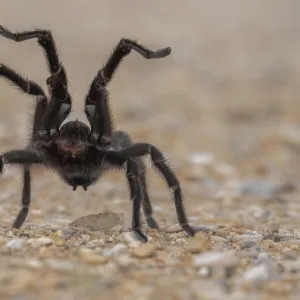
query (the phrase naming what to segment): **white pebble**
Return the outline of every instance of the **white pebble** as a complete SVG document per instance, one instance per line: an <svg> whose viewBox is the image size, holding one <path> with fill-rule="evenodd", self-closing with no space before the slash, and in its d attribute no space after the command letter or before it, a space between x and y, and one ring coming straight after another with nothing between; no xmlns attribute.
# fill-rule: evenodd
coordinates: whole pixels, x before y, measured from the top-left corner
<svg viewBox="0 0 300 300"><path fill-rule="evenodd" d="M233 266L237 264L237 259L233 252L223 252L211 251L209 252L205 252L201 254L197 255L194 256L194 264L197 266L202 266L200 267L209 266L218 266L229 267Z"/></svg>
<svg viewBox="0 0 300 300"><path fill-rule="evenodd" d="M18 238L14 238L16 239L13 239L6 243L5 246L7 248L14 249L18 249L22 248L25 242L25 239Z"/></svg>
<svg viewBox="0 0 300 300"><path fill-rule="evenodd" d="M103 252L103 255L106 256L114 256L119 254L125 250L127 249L126 245L119 243L120 244L116 244L113 248L109 249L105 249Z"/></svg>

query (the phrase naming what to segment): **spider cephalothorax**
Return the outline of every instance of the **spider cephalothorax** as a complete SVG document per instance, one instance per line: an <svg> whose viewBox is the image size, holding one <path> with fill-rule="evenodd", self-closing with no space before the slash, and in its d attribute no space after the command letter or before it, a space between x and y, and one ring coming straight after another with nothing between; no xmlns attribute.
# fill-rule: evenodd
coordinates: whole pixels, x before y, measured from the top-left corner
<svg viewBox="0 0 300 300"><path fill-rule="evenodd" d="M146 236L140 231L140 205L142 204L147 223L151 228L159 228L152 215L152 209L148 195L144 164L141 157L149 155L155 168L162 174L173 194L179 223L188 234L193 236L196 231L189 224L184 210L180 185L173 171L169 168L163 155L155 146L147 143L133 143L126 132L114 131L109 108L107 86L122 59L134 50L147 59L157 59L167 56L172 52L169 47L156 51L152 51L129 39L121 39L105 65L98 72L92 82L85 99L85 113L89 122L89 126L77 120L64 123L71 110L72 102L69 92L66 72L59 59L54 40L50 31L44 30L39 30L17 33L13 33L0 26L0 35L17 42L37 38L40 46L44 49L48 63L50 75L46 81L49 94L49 98L41 87L33 81L25 79L7 66L0 64L0 75L13 83L24 92L36 97L36 105L34 114L32 135L26 149L9 151L0 155L0 172L2 172L4 164L17 164L23 166L23 179L22 208L12 227L20 228L25 220L29 210L31 185L30 174L30 166L38 164L55 170L65 182L75 190L79 185L85 189L96 182L104 171L114 167L124 167L130 191L133 206L132 229L142 241L147 241Z"/></svg>

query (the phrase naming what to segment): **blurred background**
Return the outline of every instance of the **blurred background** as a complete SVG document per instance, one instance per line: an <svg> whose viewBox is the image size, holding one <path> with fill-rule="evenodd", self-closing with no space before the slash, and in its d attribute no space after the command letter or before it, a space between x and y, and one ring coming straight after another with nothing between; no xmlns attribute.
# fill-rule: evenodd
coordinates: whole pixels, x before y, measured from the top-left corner
<svg viewBox="0 0 300 300"><path fill-rule="evenodd" d="M167 0L163 1L85 1L29 1L1 0L0 23L13 31L46 28L52 31L58 46L61 58L67 70L74 102L74 114L82 113L85 94L93 77L105 61L121 37L136 39L150 48L156 49L168 46L172 47L172 54L164 59L148 61L133 52L123 62L110 86L111 105L117 128L128 131L135 141L148 141L164 151L176 171L189 198L199 200L199 177L204 174L202 166L218 161L220 176L259 177L297 182L300 141L299 85L300 81L300 2L296 0L234 1ZM1 151L24 145L28 119L34 99L20 93L5 81L0 80ZM48 75L43 52L34 40L18 44L1 37L0 60L43 86ZM116 182L122 182L123 175L117 175L115 183L106 178L93 190L95 194L105 191L105 182L115 191ZM65 185L56 180L53 190L58 194ZM153 196L166 190L163 184L160 191L151 187ZM83 209L82 198L87 194L80 194L79 208ZM194 179L197 183L193 190L188 183ZM160 180L149 171L152 182ZM47 173L46 180L55 180L51 173ZM11 173L17 186L20 179ZM17 199L13 202L14 212L18 206ZM67 199L77 197L69 191ZM8 180L5 189L12 186L12 182ZM50 190L42 190L49 197ZM16 199L19 191L14 190ZM41 182L40 177L35 184ZM169 195L167 190L164 197Z"/></svg>

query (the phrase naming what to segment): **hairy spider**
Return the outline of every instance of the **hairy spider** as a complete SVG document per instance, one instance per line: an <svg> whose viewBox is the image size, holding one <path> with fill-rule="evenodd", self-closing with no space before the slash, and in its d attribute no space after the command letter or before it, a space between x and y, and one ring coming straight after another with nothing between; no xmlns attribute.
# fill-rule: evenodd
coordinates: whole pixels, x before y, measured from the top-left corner
<svg viewBox="0 0 300 300"><path fill-rule="evenodd" d="M80 185L86 190L91 185L96 182L104 171L114 167L124 168L129 186L133 206L132 219L132 229L143 242L147 242L147 238L140 229L140 207L141 201L148 226L154 228L159 228L152 214L152 207L148 196L143 156L149 155L154 166L163 176L173 194L177 216L180 225L190 236L194 235L196 230L189 225L184 209L180 185L175 175L168 165L162 153L154 146L148 143L133 143L128 134L122 131L114 131L109 104L107 87L122 59L134 50L147 59L156 59L168 56L172 52L170 47L156 51L152 51L132 40L125 38L121 39L106 63L93 79L85 99L85 113L90 124L89 126L77 120L64 123L71 110L72 101L68 89L68 82L65 69L60 61L51 31L38 29L38 30L14 33L0 26L0 35L13 41L20 42L35 38L43 49L47 60L50 74L46 81L50 96L48 98L41 87L33 81L24 78L10 68L2 64L0 66L0 74L20 88L23 92L36 97L36 104L30 140L26 148L8 151L0 156L0 172L2 173L4 165L21 165L23 169L23 187L21 203L22 207L12 226L19 229L25 220L29 211L31 187L30 167L37 164L55 170L65 182L75 190Z"/></svg>

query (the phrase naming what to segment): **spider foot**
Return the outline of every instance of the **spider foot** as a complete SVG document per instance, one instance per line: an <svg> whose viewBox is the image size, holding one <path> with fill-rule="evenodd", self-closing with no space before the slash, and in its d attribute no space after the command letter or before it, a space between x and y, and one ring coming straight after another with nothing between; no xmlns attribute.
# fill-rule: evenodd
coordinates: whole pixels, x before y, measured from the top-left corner
<svg viewBox="0 0 300 300"><path fill-rule="evenodd" d="M171 52L171 48L169 47L165 48L164 48L151 53L149 56L149 59L155 59L162 58L168 56Z"/></svg>
<svg viewBox="0 0 300 300"><path fill-rule="evenodd" d="M148 216L146 216L146 221L149 227L153 229L159 229L159 227L157 223L154 218L150 215Z"/></svg>
<svg viewBox="0 0 300 300"><path fill-rule="evenodd" d="M144 243L145 243L149 240L148 239L142 232L139 228L135 228L137 229L133 229L133 231L138 239L139 240Z"/></svg>
<svg viewBox="0 0 300 300"><path fill-rule="evenodd" d="M6 29L1 25L0 26L0 35L1 35L11 40L17 41L17 39L16 35L12 33Z"/></svg>
<svg viewBox="0 0 300 300"><path fill-rule="evenodd" d="M4 157L0 156L0 176L3 172L3 169L4 165L3 158Z"/></svg>
<svg viewBox="0 0 300 300"><path fill-rule="evenodd" d="M181 225L181 226L183 229L188 235L193 237L196 233L198 231L200 231L196 229L187 224L183 224L185 225Z"/></svg>
<svg viewBox="0 0 300 300"><path fill-rule="evenodd" d="M28 207L23 207L16 218L12 226L12 228L16 228L19 229L21 227L25 220L28 214L28 210L29 211Z"/></svg>

